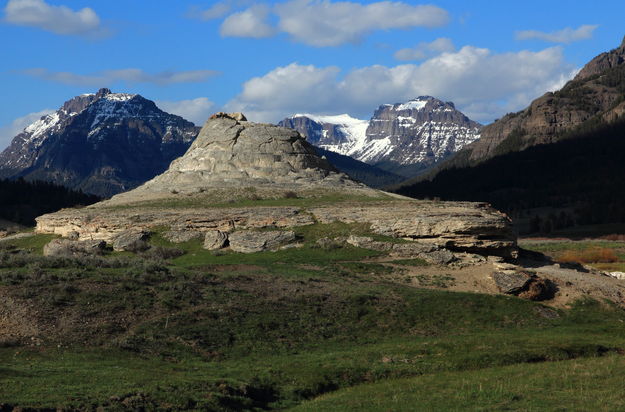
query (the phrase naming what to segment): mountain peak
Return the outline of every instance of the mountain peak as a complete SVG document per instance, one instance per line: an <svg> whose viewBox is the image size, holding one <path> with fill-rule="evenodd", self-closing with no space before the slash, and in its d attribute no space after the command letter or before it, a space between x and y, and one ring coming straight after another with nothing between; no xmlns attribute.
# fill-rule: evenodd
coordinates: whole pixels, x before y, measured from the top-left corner
<svg viewBox="0 0 625 412"><path fill-rule="evenodd" d="M575 76L574 80L578 81L601 73L609 69L622 65L625 61L625 37L619 47L608 52L601 53L584 66L580 72Z"/></svg>
<svg viewBox="0 0 625 412"><path fill-rule="evenodd" d="M417 170L426 167L455 152L478 138L481 125L472 121L455 109L452 102L444 102L432 96L419 96L403 103L385 104L378 107L370 121L354 119L347 115L323 116L300 114L281 120L280 125L298 130L313 144L323 149L352 157L360 161L375 165L393 173L404 173L407 177Z"/></svg>
<svg viewBox="0 0 625 412"><path fill-rule="evenodd" d="M109 89L103 88L96 93L83 94L68 100L57 111L43 117L25 128L0 155L0 177L9 178L21 177L49 181L87 192L107 196L140 184L164 170L171 161L185 152L199 130L193 124L179 117L162 111L151 101L136 94L114 93Z"/></svg>
<svg viewBox="0 0 625 412"><path fill-rule="evenodd" d="M97 98L100 98L112 93L110 89L106 88L103 88L99 89L96 95Z"/></svg>

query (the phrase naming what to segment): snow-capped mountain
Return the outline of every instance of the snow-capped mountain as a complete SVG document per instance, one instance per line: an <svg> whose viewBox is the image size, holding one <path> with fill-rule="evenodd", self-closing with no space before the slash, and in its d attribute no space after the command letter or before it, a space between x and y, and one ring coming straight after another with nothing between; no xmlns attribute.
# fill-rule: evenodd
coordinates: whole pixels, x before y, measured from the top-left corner
<svg viewBox="0 0 625 412"><path fill-rule="evenodd" d="M308 114L296 114L281 121L278 125L298 130L305 136L310 143L318 147L341 154L350 156L353 151L360 150L366 139L366 132L369 122L365 120L356 119L346 114L330 116L323 116Z"/></svg>
<svg viewBox="0 0 625 412"><path fill-rule="evenodd" d="M297 114L281 121L280 125L296 129L306 136L309 141L318 146L394 172L409 176L442 160L480 137L480 124L471 120L456 109L452 102L444 102L430 96L422 96L404 103L385 104L378 107L370 121L355 119L347 115L329 116L320 116L305 114Z"/></svg>
<svg viewBox="0 0 625 412"><path fill-rule="evenodd" d="M113 93L107 89L101 89L97 93L78 96L68 101L58 110L41 118L23 130L0 155L0 177L11 178L23 177L27 179L49 181L86 192L107 196L133 188L165 170L171 161L184 153L196 136L199 129L182 118L162 111L153 102L135 94Z"/></svg>

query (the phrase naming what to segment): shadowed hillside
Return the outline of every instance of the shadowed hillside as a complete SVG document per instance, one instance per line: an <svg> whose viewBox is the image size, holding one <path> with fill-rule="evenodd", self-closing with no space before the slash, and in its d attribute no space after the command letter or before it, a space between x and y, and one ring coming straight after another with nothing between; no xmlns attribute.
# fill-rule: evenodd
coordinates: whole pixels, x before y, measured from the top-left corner
<svg viewBox="0 0 625 412"><path fill-rule="evenodd" d="M442 171L431 181L403 185L394 189L398 193L418 198L429 197L439 197L445 200L473 200L486 201L515 218L529 217L531 224L526 230L548 232L555 229L576 225L625 222L625 211L622 207L625 200L625 121L606 125L599 122L588 122L574 132L564 135L558 143L535 146L520 152L514 152L495 157L474 167L455 168ZM549 208L547 213L534 211L541 208Z"/></svg>

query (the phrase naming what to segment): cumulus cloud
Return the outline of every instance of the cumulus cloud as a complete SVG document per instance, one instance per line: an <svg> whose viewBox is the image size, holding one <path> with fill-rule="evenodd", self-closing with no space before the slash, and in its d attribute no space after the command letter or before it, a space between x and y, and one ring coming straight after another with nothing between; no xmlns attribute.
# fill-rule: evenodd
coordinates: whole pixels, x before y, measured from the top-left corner
<svg viewBox="0 0 625 412"><path fill-rule="evenodd" d="M456 49L450 38L439 38L431 42L422 42L413 48L407 48L401 49L394 53L394 57L398 60L404 61L421 60L445 52L452 52Z"/></svg>
<svg viewBox="0 0 625 412"><path fill-rule="evenodd" d="M93 9L89 8L85 8L75 11L65 6L55 6L47 4L44 0L9 0L4 10L5 14L4 21L12 24L26 26L35 27L58 34L65 35L101 35L106 34L106 30L101 25L100 19Z"/></svg>
<svg viewBox="0 0 625 412"><path fill-rule="evenodd" d="M245 37L258 38L271 37L277 32L267 21L270 10L268 6L264 5L255 5L243 11L235 13L225 19L220 28L220 34L225 37Z"/></svg>
<svg viewBox="0 0 625 412"><path fill-rule="evenodd" d="M392 67L377 65L359 68L343 74L335 67L322 68L293 64L275 69L261 77L254 78L244 83L242 92L227 104L227 110L243 111L251 120L275 122L286 116L298 112L308 112L322 114L348 113L360 117L369 117L379 104L405 101L420 95L431 95L444 100L451 100L470 117L481 122L489 122L507 112L521 109L533 99L571 78L574 74L573 67L565 63L561 47L553 47L537 52L528 51L494 54L488 49L466 46L455 52L448 52L429 59L420 64L404 64Z"/></svg>
<svg viewBox="0 0 625 412"><path fill-rule="evenodd" d="M55 111L51 109L44 109L44 110L32 113L26 115L13 120L10 124L0 127L0 151L7 147L10 143L12 138L21 132L26 127L42 117Z"/></svg>
<svg viewBox="0 0 625 412"><path fill-rule="evenodd" d="M56 72L41 68L34 68L21 71L22 75L23 74L53 82L71 85L88 86L96 86L109 85L117 82L138 83L149 83L162 86L166 85L182 83L197 83L205 81L209 78L217 75L218 72L210 70L177 71L166 71L153 74L147 73L141 69L131 68L105 71L94 74L85 75L68 72Z"/></svg>
<svg viewBox="0 0 625 412"><path fill-rule="evenodd" d="M376 30L405 29L416 27L437 27L445 24L449 21L448 13L439 7L428 5L411 5L401 2L382 1L365 5L353 2L332 2L328 0L319 1L303 0L293 0L275 6L275 11L279 18L278 29L289 34L294 40L307 44L320 47L327 46L335 46L347 43L353 43L361 41L364 36Z"/></svg>
<svg viewBox="0 0 625 412"><path fill-rule="evenodd" d="M578 41L592 38L594 30L600 26L597 25L582 25L576 29L569 27L553 32L545 32L533 30L518 31L516 34L516 39L521 40L536 39L554 43L564 43L566 44Z"/></svg>
<svg viewBox="0 0 625 412"><path fill-rule="evenodd" d="M192 122L197 125L202 125L214 111L215 104L206 97L200 97L195 99L175 101L156 101L157 106L167 112L178 115Z"/></svg>
<svg viewBox="0 0 625 412"><path fill-rule="evenodd" d="M272 36L280 32L288 34L295 41L316 47L335 46L347 43L357 43L370 33L377 30L406 29L417 27L438 27L446 24L449 20L447 10L431 5L412 5L398 1L382 1L364 5L359 3L347 1L313 0L292 0L277 4L271 9L264 5L257 5L231 15L225 19L221 27L221 34L225 36L258 38ZM277 27L272 27L268 21L273 16L278 19Z"/></svg>
<svg viewBox="0 0 625 412"><path fill-rule="evenodd" d="M227 111L242 111L254 120L275 122L286 114L291 114L298 111L317 112L327 110L331 111L336 108L335 102L336 92L330 89L338 84L337 77L341 69L337 67L318 68L312 65L301 65L294 63L284 67L279 67L261 77L253 78L244 83L242 93L226 105Z"/></svg>

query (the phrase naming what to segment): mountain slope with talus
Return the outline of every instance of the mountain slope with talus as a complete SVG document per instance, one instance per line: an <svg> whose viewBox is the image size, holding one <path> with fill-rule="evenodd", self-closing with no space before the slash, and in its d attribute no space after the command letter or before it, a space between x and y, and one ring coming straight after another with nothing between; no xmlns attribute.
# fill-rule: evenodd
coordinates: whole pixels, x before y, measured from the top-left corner
<svg viewBox="0 0 625 412"><path fill-rule="evenodd" d="M382 105L378 107L370 121L355 119L347 115L325 116L298 114L282 120L279 125L297 129L312 143L326 150L349 156L388 171L410 177L446 158L480 137L480 124L471 120L457 110L452 102L444 102L430 96L422 96L407 102Z"/></svg>
<svg viewBox="0 0 625 412"><path fill-rule="evenodd" d="M583 67L581 71L559 91L547 93L533 101L527 108L516 113L511 113L482 128L480 139L464 148L451 158L439 164L427 176L420 176L417 180L430 179L440 171L445 169L472 166L499 155L523 150L536 145L554 143L566 138L577 130L586 128L593 124L614 122L625 114L625 42L625 38L620 46L608 52L600 54Z"/></svg>
<svg viewBox="0 0 625 412"><path fill-rule="evenodd" d="M171 161L183 154L195 138L199 129L181 117L164 112L151 101L135 94L113 93L108 89L101 89L97 93L78 96L66 102L59 110L43 117L23 130L0 155L0 177L47 181L102 196L109 196L135 187L165 170Z"/></svg>

